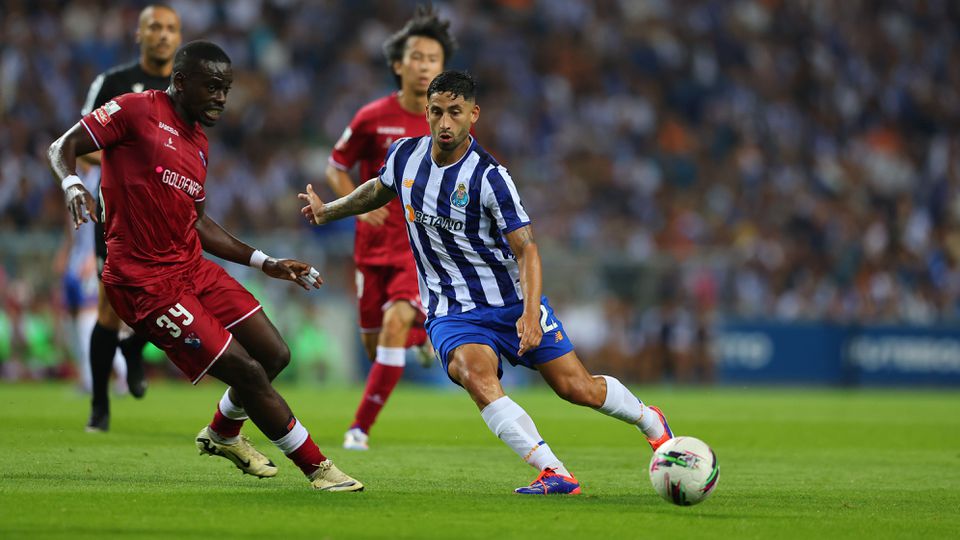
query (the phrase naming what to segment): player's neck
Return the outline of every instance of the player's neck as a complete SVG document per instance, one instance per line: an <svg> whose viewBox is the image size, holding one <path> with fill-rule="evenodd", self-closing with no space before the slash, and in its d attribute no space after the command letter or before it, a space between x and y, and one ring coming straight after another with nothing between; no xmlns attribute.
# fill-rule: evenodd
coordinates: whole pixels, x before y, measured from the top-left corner
<svg viewBox="0 0 960 540"><path fill-rule="evenodd" d="M148 75L156 77L169 77L172 72L173 62L171 61L159 63L152 61L148 58L142 56L139 63L142 70Z"/></svg>
<svg viewBox="0 0 960 540"><path fill-rule="evenodd" d="M426 109L427 101L427 94L419 95L411 91L400 90L397 94L397 100L403 109L413 114L423 114Z"/></svg>
<svg viewBox="0 0 960 540"><path fill-rule="evenodd" d="M431 151L431 156L435 164L440 167L445 167L458 162L465 154L469 148L472 142L472 137L468 136L462 143L455 148L449 151L443 151L435 142L432 146Z"/></svg>
<svg viewBox="0 0 960 540"><path fill-rule="evenodd" d="M187 126L191 126L195 124L196 120L191 118L182 105L177 97L176 92L171 85L165 92L170 98L176 113L180 120Z"/></svg>

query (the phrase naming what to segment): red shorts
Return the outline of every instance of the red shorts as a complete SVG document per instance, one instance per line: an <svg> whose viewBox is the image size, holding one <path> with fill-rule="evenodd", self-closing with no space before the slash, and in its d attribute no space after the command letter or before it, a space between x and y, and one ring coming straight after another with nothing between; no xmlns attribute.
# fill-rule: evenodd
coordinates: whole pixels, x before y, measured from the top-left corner
<svg viewBox="0 0 960 540"><path fill-rule="evenodd" d="M398 301L408 302L418 310L418 316L409 332L406 347L421 345L426 341L426 332L423 326L425 316L420 299L416 266L411 258L410 264L404 266L358 265L356 272L356 284L359 303L359 325L362 333L378 333L382 327L383 312Z"/></svg>
<svg viewBox="0 0 960 540"><path fill-rule="evenodd" d="M260 310L262 306L245 288L218 265L206 259L192 271L184 272L167 281L139 287L128 287L105 284L105 289L111 304L121 319L140 335L144 336L165 352L174 364L195 384L224 352L232 339L230 328ZM146 316L138 317L138 313L145 312Z"/></svg>

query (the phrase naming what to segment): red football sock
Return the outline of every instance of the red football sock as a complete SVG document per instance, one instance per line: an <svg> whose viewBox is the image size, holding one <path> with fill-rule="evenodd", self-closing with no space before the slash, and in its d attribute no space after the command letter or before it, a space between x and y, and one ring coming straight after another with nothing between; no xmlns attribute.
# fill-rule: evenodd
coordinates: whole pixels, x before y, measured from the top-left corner
<svg viewBox="0 0 960 540"><path fill-rule="evenodd" d="M318 469L318 465L327 459L314 442L305 427L295 418L291 416L287 429L287 433L279 439L272 442L308 476Z"/></svg>
<svg viewBox="0 0 960 540"><path fill-rule="evenodd" d="M227 417L220 411L219 404L218 406L213 419L209 425L209 428L225 439L229 439L238 436L242 427L244 420L234 420Z"/></svg>
<svg viewBox="0 0 960 540"><path fill-rule="evenodd" d="M301 470L305 475L309 476L318 469L318 465L327 459L316 444L312 440L312 438L308 435L305 441L298 448L287 455Z"/></svg>
<svg viewBox="0 0 960 540"><path fill-rule="evenodd" d="M373 365L369 374L363 397L355 415L355 419L352 428L359 428L368 434L386 402L402 376L405 349L378 347L377 360ZM385 361L393 365L388 365Z"/></svg>

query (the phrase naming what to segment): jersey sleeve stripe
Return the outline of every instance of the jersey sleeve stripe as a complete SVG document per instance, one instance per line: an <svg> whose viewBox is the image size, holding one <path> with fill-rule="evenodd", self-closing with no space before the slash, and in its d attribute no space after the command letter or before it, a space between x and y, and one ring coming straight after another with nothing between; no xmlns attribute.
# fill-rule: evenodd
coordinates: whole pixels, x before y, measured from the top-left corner
<svg viewBox="0 0 960 540"><path fill-rule="evenodd" d="M333 167L345 172L349 171L350 167L347 166L336 161L332 155L328 159L328 163Z"/></svg>
<svg viewBox="0 0 960 540"><path fill-rule="evenodd" d="M81 115L85 116L93 110L96 99L101 90L105 80L105 76L102 72L94 80L89 89L81 111Z"/></svg>
<svg viewBox="0 0 960 540"><path fill-rule="evenodd" d="M524 210L518 195L508 175L501 174L502 168L491 168L486 175L498 205L504 221L503 228L504 233L509 232L529 223L529 219Z"/></svg>
<svg viewBox="0 0 960 540"><path fill-rule="evenodd" d="M102 146L92 131L87 125L83 119L81 119L80 122L86 130L96 145L98 150L102 149Z"/></svg>

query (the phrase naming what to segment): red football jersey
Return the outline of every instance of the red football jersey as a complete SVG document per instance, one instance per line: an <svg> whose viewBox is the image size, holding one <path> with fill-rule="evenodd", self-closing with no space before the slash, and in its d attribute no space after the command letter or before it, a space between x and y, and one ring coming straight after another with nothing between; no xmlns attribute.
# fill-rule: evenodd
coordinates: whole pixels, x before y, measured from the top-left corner
<svg viewBox="0 0 960 540"><path fill-rule="evenodd" d="M101 195L104 211L105 238L108 253L103 272L103 282L112 285L141 286L158 282L189 269L200 260L202 250L195 224L198 217L194 203L204 200L208 139L198 123L187 124L176 113L172 99L163 91L152 90L141 93L121 95L85 116L81 122L102 151Z"/></svg>
<svg viewBox="0 0 960 540"><path fill-rule="evenodd" d="M418 113L409 112L400 105L397 94L393 94L369 103L359 110L335 146L329 162L339 169L347 171L359 161L360 182L365 182L377 175L389 147L397 138L429 135L429 127L424 112ZM360 221L356 221L355 260L357 264L376 265L406 265L413 257L408 241L402 208L398 199L394 199L385 207L390 213L384 225L376 227Z"/></svg>

